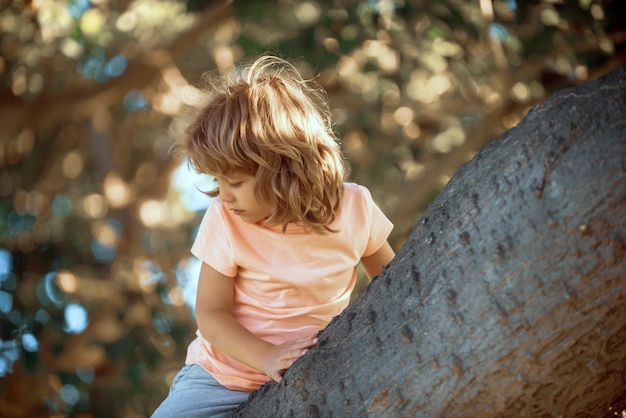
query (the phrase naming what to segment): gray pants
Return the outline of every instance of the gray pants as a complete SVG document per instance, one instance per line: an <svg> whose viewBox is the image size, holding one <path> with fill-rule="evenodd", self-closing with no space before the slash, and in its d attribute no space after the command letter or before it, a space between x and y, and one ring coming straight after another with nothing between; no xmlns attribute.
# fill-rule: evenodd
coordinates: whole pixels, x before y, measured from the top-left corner
<svg viewBox="0 0 626 418"><path fill-rule="evenodd" d="M198 365L185 365L177 374L172 383L168 396L154 412L151 418L207 418L211 417L220 418L231 417L234 410L249 397L250 393L231 390L226 388L217 382L214 377Z"/></svg>

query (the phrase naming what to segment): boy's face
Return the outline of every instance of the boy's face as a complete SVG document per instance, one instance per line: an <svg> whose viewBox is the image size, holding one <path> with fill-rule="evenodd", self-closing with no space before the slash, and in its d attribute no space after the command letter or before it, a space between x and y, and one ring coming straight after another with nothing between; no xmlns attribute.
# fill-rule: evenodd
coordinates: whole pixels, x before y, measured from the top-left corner
<svg viewBox="0 0 626 418"><path fill-rule="evenodd" d="M257 223L269 217L272 212L272 207L262 204L257 200L254 193L256 181L255 177L245 174L231 174L226 176L214 176L218 183L219 193L219 197L234 214L241 217L242 220L249 223Z"/></svg>

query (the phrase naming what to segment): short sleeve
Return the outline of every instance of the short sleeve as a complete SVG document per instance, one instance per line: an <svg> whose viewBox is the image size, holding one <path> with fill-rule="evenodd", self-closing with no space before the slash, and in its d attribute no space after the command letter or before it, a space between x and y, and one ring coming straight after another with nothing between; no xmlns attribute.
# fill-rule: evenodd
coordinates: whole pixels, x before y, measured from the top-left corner
<svg viewBox="0 0 626 418"><path fill-rule="evenodd" d="M393 224L376 204L373 199L368 189L362 186L359 186L363 196L366 213L368 214L369 232L369 236L365 250L362 256L365 257L372 255L386 242L393 228Z"/></svg>
<svg viewBox="0 0 626 418"><path fill-rule="evenodd" d="M230 277L235 277L237 274L237 266L234 261L234 255L232 245L231 232L221 210L222 202L216 199L209 207L205 213L201 222L193 246L192 244L191 253L198 258L219 272Z"/></svg>

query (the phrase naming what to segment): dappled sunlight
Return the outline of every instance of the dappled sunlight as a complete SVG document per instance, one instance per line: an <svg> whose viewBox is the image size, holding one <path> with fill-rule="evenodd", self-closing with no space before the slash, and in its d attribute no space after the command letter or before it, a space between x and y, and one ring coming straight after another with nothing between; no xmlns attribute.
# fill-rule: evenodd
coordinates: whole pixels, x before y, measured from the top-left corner
<svg viewBox="0 0 626 418"><path fill-rule="evenodd" d="M105 29L106 18L102 11L96 8L88 8L80 17L80 21L79 26L83 34L88 37L95 38L102 33ZM87 4L87 2L83 2Z"/></svg>
<svg viewBox="0 0 626 418"><path fill-rule="evenodd" d="M214 189L214 179L208 175L200 174L191 169L186 160L179 164L173 174L171 186L176 191L178 199L180 199L180 203L186 210L195 212L202 211L208 207L213 199L204 193Z"/></svg>
<svg viewBox="0 0 626 418"><path fill-rule="evenodd" d="M64 311L65 325L65 331L69 333L73 333L78 334L83 332L87 328L89 321L88 314L86 310L82 305L75 303L68 303L65 307Z"/></svg>
<svg viewBox="0 0 626 418"><path fill-rule="evenodd" d="M410 160L402 163L401 167L404 172L407 181L414 181L419 180L419 178L425 174L426 169L424 165Z"/></svg>
<svg viewBox="0 0 626 418"><path fill-rule="evenodd" d="M447 128L436 135L431 139L431 145L434 151L441 153L445 153L449 152L454 148L462 145L465 141L465 133L461 127L457 125L454 125Z"/></svg>
<svg viewBox="0 0 626 418"><path fill-rule="evenodd" d="M141 257L134 260L133 265L133 272L134 274L133 278L136 285L142 290L148 292L154 290L163 277L163 274L158 265L157 265L152 261L144 257Z"/></svg>
<svg viewBox="0 0 626 418"><path fill-rule="evenodd" d="M66 300L65 295L58 286L56 280L56 272L49 272L42 277L37 285L36 290L37 299L44 306L54 305L58 308L64 307Z"/></svg>
<svg viewBox="0 0 626 418"><path fill-rule="evenodd" d="M131 186L125 182L115 173L110 173L105 177L104 184L104 192L107 202L111 207L118 208L122 208L127 206L133 201L133 194Z"/></svg>
<svg viewBox="0 0 626 418"><path fill-rule="evenodd" d="M82 172L84 167L83 157L80 153L76 151L70 152L63 158L61 168L64 176L69 179L74 179L78 177Z"/></svg>
<svg viewBox="0 0 626 418"><path fill-rule="evenodd" d="M295 5L294 10L294 15L297 20L304 26L309 26L317 22L321 15L322 11L320 6L317 2L313 1L303 1Z"/></svg>
<svg viewBox="0 0 626 418"><path fill-rule="evenodd" d="M82 203L83 213L87 216L94 219L102 219L106 215L108 210L108 206L105 198L101 195L97 193L93 193L88 195L83 199Z"/></svg>
<svg viewBox="0 0 626 418"><path fill-rule="evenodd" d="M181 112L183 103L184 103L181 95L185 95L193 87L191 87L177 68L173 66L170 66L162 71L162 77L163 81L167 87L161 90L163 92L153 98L152 103L155 110L167 115L175 115Z"/></svg>
<svg viewBox="0 0 626 418"><path fill-rule="evenodd" d="M178 285L181 292L181 296L184 301L190 308L191 312L195 312L196 300L196 290L202 261L195 257L186 257L180 262L178 264L176 268L176 274Z"/></svg>
<svg viewBox="0 0 626 418"><path fill-rule="evenodd" d="M139 212L141 220L147 227L154 227L166 223L170 218L170 210L169 203L164 201L149 200L142 203L139 209Z"/></svg>
<svg viewBox="0 0 626 418"><path fill-rule="evenodd" d="M78 286L79 280L71 271L64 270L60 270L57 274L56 278L58 287L65 293L74 293L78 290Z"/></svg>

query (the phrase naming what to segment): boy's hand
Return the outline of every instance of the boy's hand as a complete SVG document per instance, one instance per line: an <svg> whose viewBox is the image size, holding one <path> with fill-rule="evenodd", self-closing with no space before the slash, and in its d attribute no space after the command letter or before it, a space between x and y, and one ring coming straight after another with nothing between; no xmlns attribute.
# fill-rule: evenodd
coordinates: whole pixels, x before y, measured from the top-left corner
<svg viewBox="0 0 626 418"><path fill-rule="evenodd" d="M265 367L265 374L277 383L280 383L283 374L296 360L302 356L314 345L319 341L317 334L304 338L288 341L280 345L273 346L267 354L264 361Z"/></svg>

